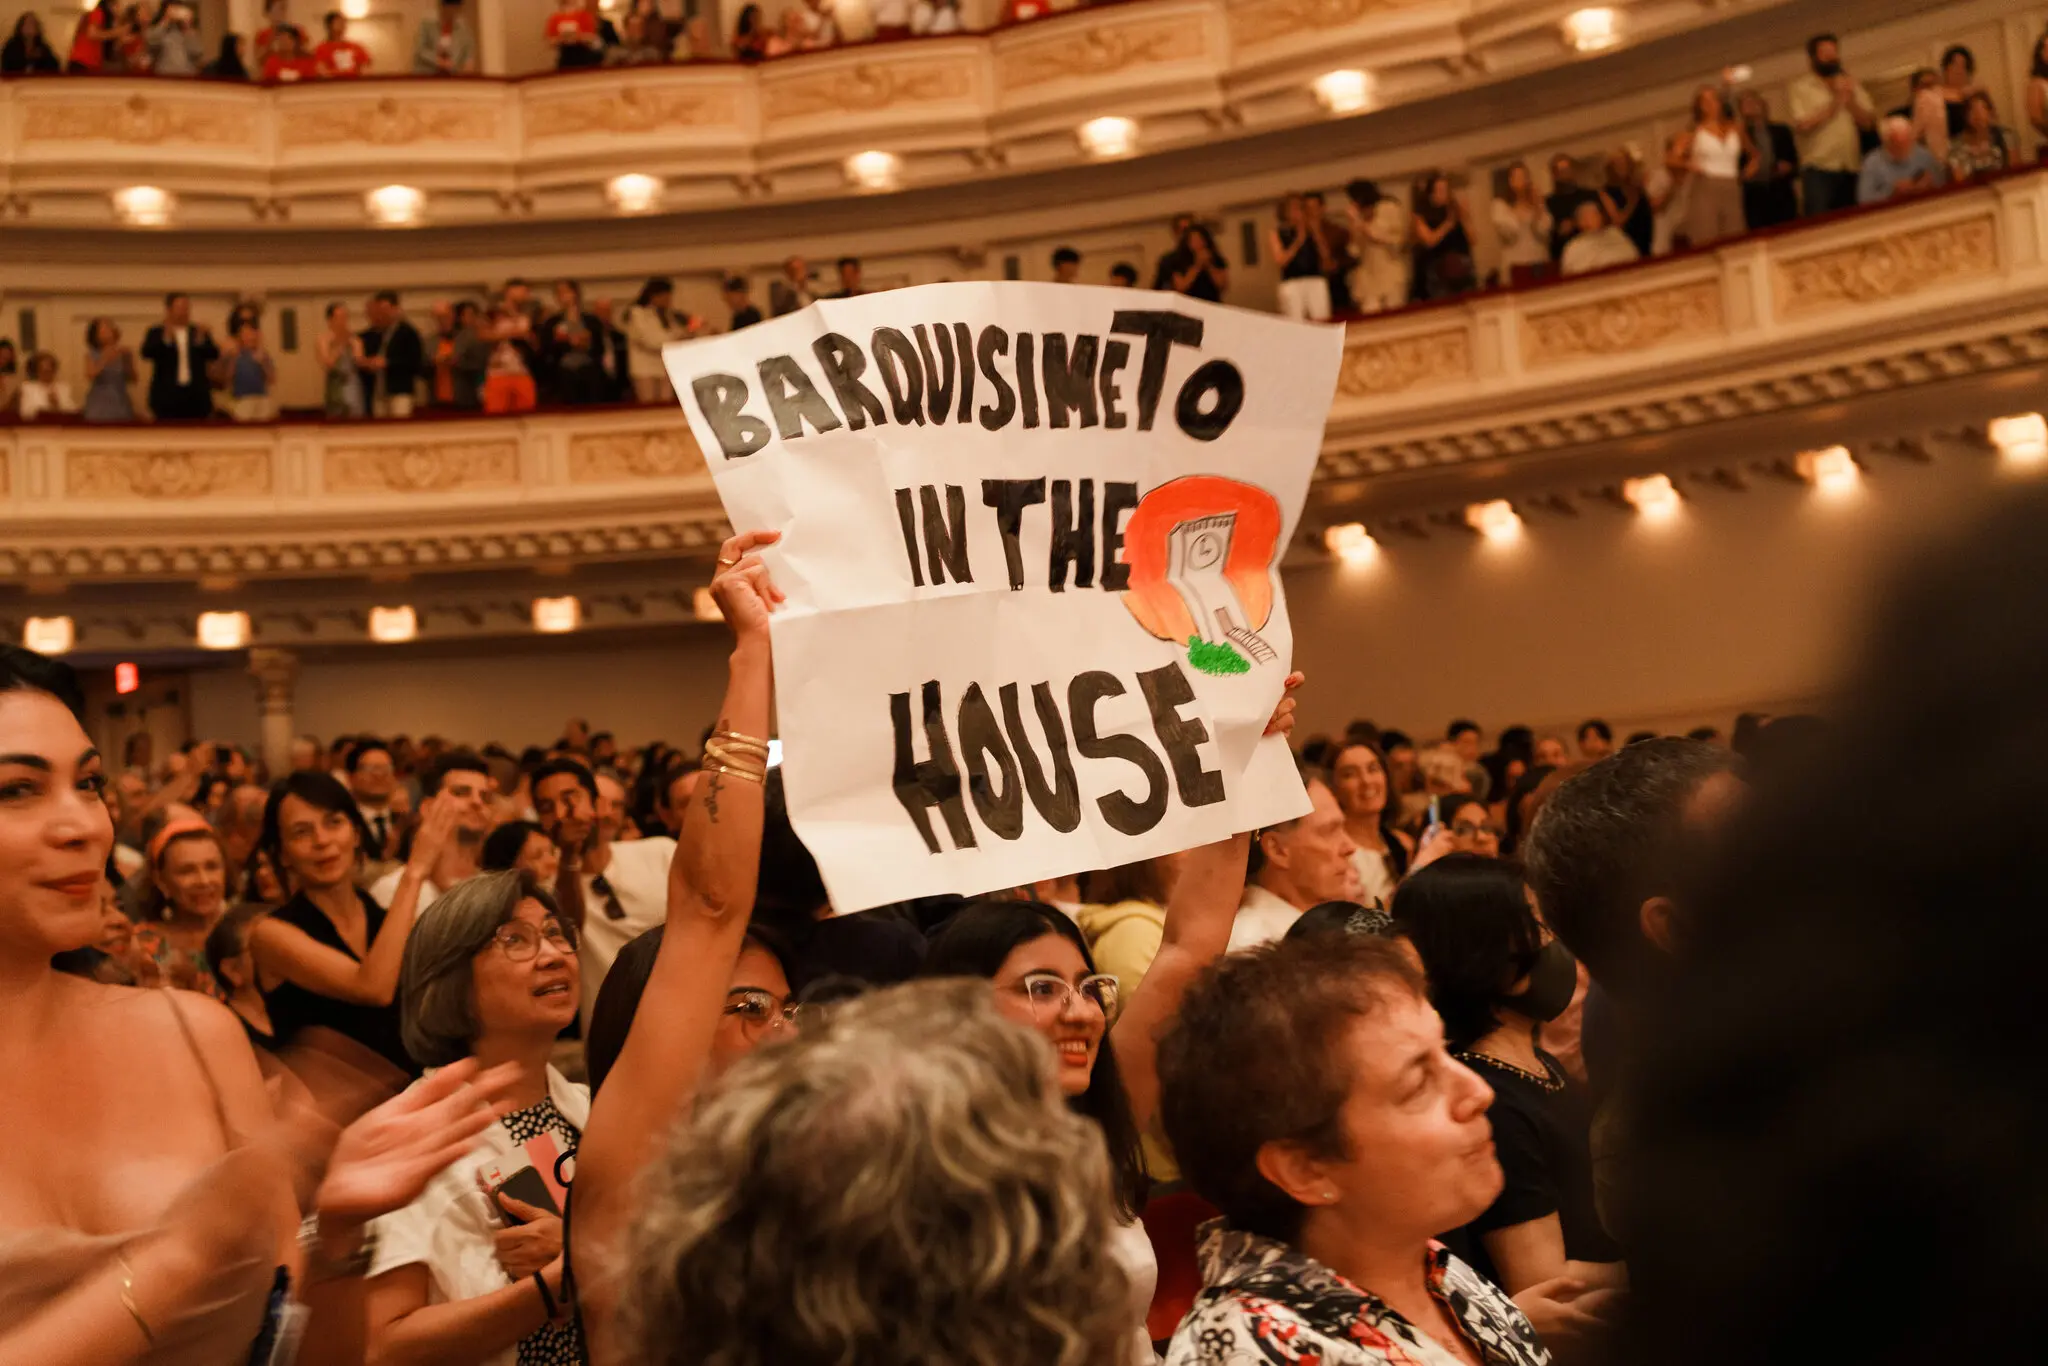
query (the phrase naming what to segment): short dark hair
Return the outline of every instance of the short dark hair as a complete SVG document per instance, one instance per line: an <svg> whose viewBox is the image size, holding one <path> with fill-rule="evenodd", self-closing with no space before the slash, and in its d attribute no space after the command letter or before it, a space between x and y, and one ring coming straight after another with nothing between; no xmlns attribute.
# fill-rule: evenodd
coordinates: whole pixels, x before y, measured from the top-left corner
<svg viewBox="0 0 2048 1366"><path fill-rule="evenodd" d="M373 840L359 807L347 788L331 774L322 770L303 770L290 773L273 784L265 808L259 847L270 855L281 877L286 868L282 854L281 809L286 798L295 797L324 812L345 815L357 832L359 853L370 848Z"/></svg>
<svg viewBox="0 0 2048 1366"><path fill-rule="evenodd" d="M1944 49L1940 59L1940 66L1945 69L1954 58L1960 57L1965 61L1967 70L1974 75L1976 64L1973 52L1966 45L1956 44Z"/></svg>
<svg viewBox="0 0 2048 1366"><path fill-rule="evenodd" d="M460 771L478 773L488 780L492 776L488 764L476 752L466 749L455 749L442 754L429 764L420 777L421 797L429 797L437 794L449 773Z"/></svg>
<svg viewBox="0 0 2048 1366"><path fill-rule="evenodd" d="M0 694L18 690L41 692L58 700L83 724L86 718L86 705L82 687L71 665L12 644L0 644Z"/></svg>
<svg viewBox="0 0 2048 1366"><path fill-rule="evenodd" d="M1120 282L1133 287L1139 279L1138 270L1128 262L1118 262L1112 266L1109 273L1111 280Z"/></svg>
<svg viewBox="0 0 2048 1366"><path fill-rule="evenodd" d="M1641 905L1653 896L1674 894L1689 872L1683 814L1688 803L1707 779L1732 769L1733 756L1716 746L1677 738L1657 738L1624 748L1560 785L1535 820L1522 850L1526 876L1544 919L1607 991L1624 993L1637 975L1645 946L1640 927Z"/></svg>
<svg viewBox="0 0 2048 1366"><path fill-rule="evenodd" d="M366 737L351 745L344 761L345 772L353 775L366 755L372 752L381 751L395 761L395 756L389 744L382 740L372 737Z"/></svg>
<svg viewBox="0 0 2048 1366"><path fill-rule="evenodd" d="M484 871L493 872L505 871L513 868L528 839L536 833L546 838L546 832L538 823L522 820L500 823L490 831L484 840L480 856L480 866Z"/></svg>
<svg viewBox="0 0 2048 1366"><path fill-rule="evenodd" d="M1611 726L1603 720L1595 718L1582 721L1575 732L1575 738L1582 741L1585 735L1590 731L1596 734L1603 740L1612 743L1613 733Z"/></svg>
<svg viewBox="0 0 2048 1366"><path fill-rule="evenodd" d="M859 258L851 255L839 258L836 264L837 268L842 270L849 266L858 268L862 265Z"/></svg>
<svg viewBox="0 0 2048 1366"><path fill-rule="evenodd" d="M323 23L330 26L336 19L345 19L346 15L341 10L330 10L325 13L323 17Z"/></svg>
<svg viewBox="0 0 2048 1366"><path fill-rule="evenodd" d="M1257 1154L1268 1143L1293 1143L1330 1158L1344 1154L1341 1113L1354 1081L1342 1066L1342 1040L1349 1024L1369 1016L1400 992L1425 999L1426 984L1397 944L1368 934L1294 936L1221 958L1191 984L1157 1047L1161 1116L1167 1137L1187 1181L1238 1228L1287 1242L1297 1237L1304 1208L1260 1173Z"/></svg>
<svg viewBox="0 0 2048 1366"><path fill-rule="evenodd" d="M395 291L387 289L376 292L373 297L376 302L384 303L396 307L400 302L400 295Z"/></svg>
<svg viewBox="0 0 2048 1366"><path fill-rule="evenodd" d="M544 760L533 768L529 776L529 791L536 791L543 780L564 774L571 775L594 801L598 796L593 771L581 761L564 756Z"/></svg>
<svg viewBox="0 0 2048 1366"><path fill-rule="evenodd" d="M243 904L230 910L217 921L207 936L203 948L209 971L219 980L223 963L240 956L246 950L249 933L256 921L269 913L270 908L259 904Z"/></svg>
<svg viewBox="0 0 2048 1366"><path fill-rule="evenodd" d="M182 291L170 291L164 297L164 308L169 309L178 301L182 299L189 301L189 295Z"/></svg>
<svg viewBox="0 0 2048 1366"><path fill-rule="evenodd" d="M1345 189L1347 197L1362 210L1374 208L1384 196L1375 181L1364 178L1356 178L1346 183Z"/></svg>
<svg viewBox="0 0 2048 1366"><path fill-rule="evenodd" d="M1065 264L1079 265L1081 261L1081 254L1072 247L1063 245L1054 250L1051 257L1052 264L1056 268Z"/></svg>
<svg viewBox="0 0 2048 1366"><path fill-rule="evenodd" d="M1529 971L1543 945L1541 930L1529 907L1519 870L1500 859L1456 852L1438 860L1401 882L1391 904L1395 925L1420 953L1428 979L1431 1000L1444 1022L1447 1044L1453 1050L1468 1048L1500 1025L1494 1009L1505 1000L1508 986Z"/></svg>
<svg viewBox="0 0 2048 1366"><path fill-rule="evenodd" d="M1397 729L1389 729L1379 732L1378 743L1383 751L1389 751L1398 747L1414 748L1415 744L1412 738L1404 732Z"/></svg>
<svg viewBox="0 0 2048 1366"><path fill-rule="evenodd" d="M1839 49L1839 40L1836 34L1829 32L1824 32L1812 36L1807 40L1806 49L1810 61L1816 59L1819 47L1824 43L1835 44Z"/></svg>
<svg viewBox="0 0 2048 1366"><path fill-rule="evenodd" d="M721 284L724 291L744 293L748 291L749 284L745 277L736 275L726 277Z"/></svg>
<svg viewBox="0 0 2048 1366"><path fill-rule="evenodd" d="M1460 718L1451 722L1446 731L1446 739L1454 741L1465 733L1481 733L1481 727L1475 722L1469 719Z"/></svg>

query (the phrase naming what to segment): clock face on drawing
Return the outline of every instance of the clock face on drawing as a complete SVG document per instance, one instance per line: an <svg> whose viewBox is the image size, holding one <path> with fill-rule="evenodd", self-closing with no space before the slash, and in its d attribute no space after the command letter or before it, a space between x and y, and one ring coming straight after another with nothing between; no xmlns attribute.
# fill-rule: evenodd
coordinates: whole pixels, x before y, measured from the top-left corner
<svg viewBox="0 0 2048 1366"><path fill-rule="evenodd" d="M1190 569L1205 570L1217 567L1223 559L1227 544L1226 538L1213 531L1204 531L1189 544L1187 551L1187 564Z"/></svg>

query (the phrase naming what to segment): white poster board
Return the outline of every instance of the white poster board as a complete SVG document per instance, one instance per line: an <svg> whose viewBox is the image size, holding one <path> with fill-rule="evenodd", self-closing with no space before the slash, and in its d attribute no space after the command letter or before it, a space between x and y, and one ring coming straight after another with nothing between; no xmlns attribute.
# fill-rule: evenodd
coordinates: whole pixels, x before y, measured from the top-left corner
<svg viewBox="0 0 2048 1366"><path fill-rule="evenodd" d="M1277 569L1304 504L1339 366L1343 332L1155 292L1046 284L957 282L830 301L738 332L667 347L664 358L734 528L782 531L765 557L787 599L772 625L776 688L789 811L840 913L943 891L969 895L1184 849L1303 814L1309 806L1284 739L1261 737L1291 665L1291 631Z"/></svg>

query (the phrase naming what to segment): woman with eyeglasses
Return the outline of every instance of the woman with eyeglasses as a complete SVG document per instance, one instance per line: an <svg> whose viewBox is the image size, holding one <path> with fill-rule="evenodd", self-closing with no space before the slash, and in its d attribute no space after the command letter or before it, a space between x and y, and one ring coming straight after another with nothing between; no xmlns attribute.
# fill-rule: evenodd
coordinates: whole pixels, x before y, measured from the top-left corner
<svg viewBox="0 0 2048 1366"><path fill-rule="evenodd" d="M1499 834L1486 803L1469 794L1454 794L1439 801L1437 823L1426 831L1409 873L1413 874L1452 854L1474 854L1489 858L1499 854Z"/></svg>
<svg viewBox="0 0 2048 1366"><path fill-rule="evenodd" d="M581 983L575 939L550 894L526 871L478 874L454 886L419 917L406 944L399 988L401 1027L409 1053L431 1070L473 1057L483 1068L518 1063L521 1078L502 1099L507 1110L409 1206L379 1220L367 1291L368 1359L385 1363L491 1363L495 1366L581 1361L581 1339L563 1291L562 1195L589 1111L589 1088L566 1080L550 1063L556 1037L577 1015Z"/></svg>

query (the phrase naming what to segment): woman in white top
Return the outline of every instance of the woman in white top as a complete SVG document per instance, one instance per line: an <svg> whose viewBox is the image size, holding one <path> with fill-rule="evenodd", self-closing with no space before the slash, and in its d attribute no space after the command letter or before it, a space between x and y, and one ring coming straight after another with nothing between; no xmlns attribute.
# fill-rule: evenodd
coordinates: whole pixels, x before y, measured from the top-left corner
<svg viewBox="0 0 2048 1366"><path fill-rule="evenodd" d="M1747 231L1741 180L1754 163L1758 154L1741 122L1733 117L1720 89L1706 85L1697 92L1693 107L1694 126L1674 147L1670 160L1673 169L1690 172L1690 202L1686 231L1691 247L1700 248Z"/></svg>
<svg viewBox="0 0 2048 1366"><path fill-rule="evenodd" d="M47 352L38 352L31 356L26 367L27 377L21 386L17 397L20 420L29 421L44 413L69 414L78 411L78 404L68 385L58 379L58 362L55 356Z"/></svg>
<svg viewBox="0 0 2048 1366"><path fill-rule="evenodd" d="M1550 273L1549 241L1554 221L1537 189L1527 166L1519 160L1506 168L1501 193L1492 200L1491 216L1500 253L1500 263L1510 282L1516 285L1531 283Z"/></svg>
<svg viewBox="0 0 2048 1366"><path fill-rule="evenodd" d="M703 327L699 320L673 309L673 282L658 276L647 281L624 319L629 348L628 367L636 397L643 403L672 402L676 399L660 354L665 345L701 334Z"/></svg>
<svg viewBox="0 0 2048 1366"><path fill-rule="evenodd" d="M1345 818L1346 833L1356 848L1351 860L1361 882L1360 902L1367 905L1383 905L1391 898L1395 886L1407 872L1414 853L1412 839L1398 828L1398 803L1390 802L1386 765L1376 746L1352 741L1337 749L1332 766L1332 791Z"/></svg>
<svg viewBox="0 0 2048 1366"><path fill-rule="evenodd" d="M581 1338L562 1291L562 1190L573 1158L589 1111L589 1088L565 1080L549 1063L556 1036L577 1017L580 977L573 931L562 923L551 895L526 872L481 873L452 887L419 917L406 944L400 987L401 1025L407 1048L421 1063L440 1067L472 1056L485 1065L520 1064L520 1080L504 1099L502 1115L410 1205L379 1220L367 1296L369 1359L389 1364L540 1366L581 1361Z"/></svg>

